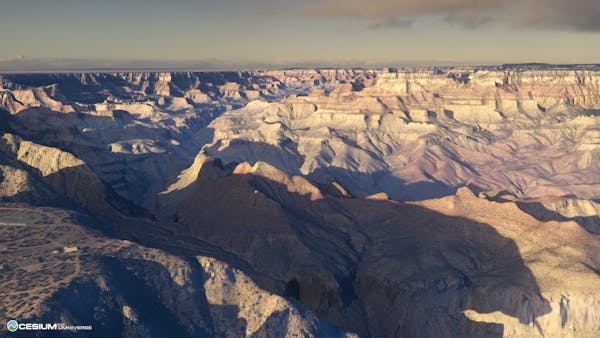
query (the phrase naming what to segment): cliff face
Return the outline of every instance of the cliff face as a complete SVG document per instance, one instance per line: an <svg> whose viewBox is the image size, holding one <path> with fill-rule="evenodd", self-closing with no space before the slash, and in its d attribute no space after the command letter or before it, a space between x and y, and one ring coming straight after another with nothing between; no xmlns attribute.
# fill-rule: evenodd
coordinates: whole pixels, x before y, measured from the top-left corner
<svg viewBox="0 0 600 338"><path fill-rule="evenodd" d="M508 188L521 196L570 195L591 199L600 197L597 182L583 182L577 172L589 177L598 175L600 87L598 70L490 70L466 68L445 70L390 73L381 71L315 70L216 73L146 73L74 74L3 76L2 108L13 114L10 127L32 141L69 151L83 160L120 195L151 209L154 197L188 165L204 145L208 155L221 158L225 163L266 161L291 174L303 173L323 185L337 178L357 197L385 191L392 199L415 200L453 193L458 186L468 185L477 190Z"/></svg>
<svg viewBox="0 0 600 338"><path fill-rule="evenodd" d="M11 201L27 202L38 204L55 204L63 205L60 200L64 202L72 202L94 213L109 216L119 215L119 209L128 213L136 209L132 204L117 197L96 175L85 163L70 153L52 147L48 147L24 140L12 134L5 133L0 140L0 149L1 161L11 165L2 166L3 178L2 183L2 196Z"/></svg>
<svg viewBox="0 0 600 338"><path fill-rule="evenodd" d="M8 113L7 121L0 120L15 133L33 142L65 150L81 159L120 196L151 209L155 194L162 190L164 184L185 167L213 134L205 125L224 111L242 107L251 100L278 100L291 93L303 92L315 86L325 86L325 82L353 76L353 72L307 72L263 72L147 73L3 75L0 79L1 111Z"/></svg>
<svg viewBox="0 0 600 338"><path fill-rule="evenodd" d="M46 187L38 181L30 173L25 170L9 165L2 164L0 167L0 200L8 200L16 202L26 202L36 204L38 204L54 200L58 197Z"/></svg>
<svg viewBox="0 0 600 338"><path fill-rule="evenodd" d="M459 186L468 185L477 190L509 188L520 196L571 195L592 199L600 197L598 182L581 178L599 176L600 143L598 110L600 106L600 72L594 71L472 71L437 75L430 72L414 73L378 73L376 79L358 90L349 85L342 85L331 91L314 91L307 96L293 96L277 103L252 102L242 109L226 112L208 126L214 129L213 143L204 147L207 154L234 162L265 160L292 174L303 173L322 183L337 178L355 195L362 196L384 191L393 198L413 200L451 193Z"/></svg>
<svg viewBox="0 0 600 338"><path fill-rule="evenodd" d="M425 201L415 203L447 215L460 216L490 225L502 235L514 240L519 249L519 253L540 287L541 296L547 300L550 310L541 315L539 306L532 303L521 303L520 317L535 316L534 325L524 325L516 320L496 311L467 311L465 315L478 322L494 322L504 324L504 337L544 336L549 337L592 337L600 330L597 322L600 318L597 282L599 276L596 267L599 261L595 253L600 249L597 235L592 234L577 222L566 219L562 222L547 220L541 223L534 219L537 215L523 212L528 210L518 203L506 201L499 203L476 197L462 188L455 196L439 200ZM573 201L555 199L555 205L570 205ZM500 297L506 297L493 288L488 290Z"/></svg>

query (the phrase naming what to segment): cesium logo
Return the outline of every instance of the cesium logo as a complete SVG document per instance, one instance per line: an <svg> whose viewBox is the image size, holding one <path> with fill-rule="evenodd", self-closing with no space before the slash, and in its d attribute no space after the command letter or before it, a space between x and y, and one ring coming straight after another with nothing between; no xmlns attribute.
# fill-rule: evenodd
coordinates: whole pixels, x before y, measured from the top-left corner
<svg viewBox="0 0 600 338"><path fill-rule="evenodd" d="M89 325L85 326L80 326L66 325L63 323L20 323L15 320L11 320L6 323L7 328L10 332L21 331L78 331L82 330L87 331L91 331L93 326Z"/></svg>
<svg viewBox="0 0 600 338"><path fill-rule="evenodd" d="M14 320L9 320L6 325L8 330L11 332L14 332L18 330L18 322Z"/></svg>

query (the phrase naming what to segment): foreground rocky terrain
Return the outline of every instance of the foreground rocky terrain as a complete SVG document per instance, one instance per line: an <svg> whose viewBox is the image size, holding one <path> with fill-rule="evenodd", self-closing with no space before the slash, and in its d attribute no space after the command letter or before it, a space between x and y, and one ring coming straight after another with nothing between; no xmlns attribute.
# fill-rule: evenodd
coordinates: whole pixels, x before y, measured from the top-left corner
<svg viewBox="0 0 600 338"><path fill-rule="evenodd" d="M311 70L199 73L32 74L2 76L0 83L0 217L2 268L2 318L47 320L94 326L91 336L261 336L526 337L597 337L600 330L600 70L592 67L488 68L401 70Z"/></svg>
<svg viewBox="0 0 600 338"><path fill-rule="evenodd" d="M315 337L324 336L341 337L345 334L292 301L262 290L244 273L217 259L203 256L183 257L172 255L158 249L147 248L126 240L110 239L88 228L90 220L65 209L35 208L22 205L10 204L0 206L0 225L4 234L0 254L3 263L2 296L2 313L18 319L29 319L36 322L66 322L93 326L92 334L99 337L182 336L204 337L211 336L236 337L310 336ZM83 221L87 226L79 225Z"/></svg>

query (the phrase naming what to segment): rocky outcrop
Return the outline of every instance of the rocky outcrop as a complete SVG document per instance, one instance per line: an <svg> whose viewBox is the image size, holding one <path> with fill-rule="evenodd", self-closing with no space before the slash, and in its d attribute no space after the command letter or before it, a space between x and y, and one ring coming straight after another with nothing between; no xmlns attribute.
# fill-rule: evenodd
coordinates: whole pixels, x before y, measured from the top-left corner
<svg viewBox="0 0 600 338"><path fill-rule="evenodd" d="M533 199L517 199L510 195L488 197L496 201L511 200L516 202L520 209L526 212L539 220L546 221L574 221L593 234L600 235L600 205L593 201L573 198L557 197L550 196Z"/></svg>
<svg viewBox="0 0 600 338"><path fill-rule="evenodd" d="M460 189L455 196L409 204L395 202L379 197L364 200L323 196L315 199L289 184L293 178L259 162L255 166L240 164L230 175L221 163L202 155L203 165L194 165L194 182L166 192L160 201L169 201L164 220L172 218L183 233L226 249L253 266L259 283L274 291L285 292L271 278L295 287L293 294L302 303L342 328L363 335L386 335L403 337L506 336L572 336L597 332L597 294L583 285L598 284L596 253L600 250L597 239L573 222L540 222L520 209L515 202L499 203L476 197L469 189ZM569 304L578 304L571 310L572 317L563 317L567 293ZM550 234L554 240L538 240Z"/></svg>
<svg viewBox="0 0 600 338"><path fill-rule="evenodd" d="M0 283L2 305L0 314L26 322L59 322L68 325L92 325L94 335L133 337L145 336L218 337L357 337L342 331L301 306L296 301L284 298L261 289L243 272L217 259L201 256L186 258L126 241L104 237L74 222L75 215L62 209L0 206L0 226L14 218L26 222L6 230L5 235L13 239L0 253L3 264L3 277ZM78 250L55 250L59 244ZM29 245L21 246L20 237L29 238ZM21 280L24 273L27 277Z"/></svg>
<svg viewBox="0 0 600 338"><path fill-rule="evenodd" d="M16 89L11 91L16 101L21 104L18 106L13 105L12 113L17 113L27 107L41 107L64 113L70 113L75 111L71 105L66 105L52 97L52 96L56 97L56 86L52 85L48 86L32 88Z"/></svg>
<svg viewBox="0 0 600 338"><path fill-rule="evenodd" d="M95 174L84 162L71 154L56 148L44 146L25 140L12 134L5 133L0 140L0 154L3 160L22 168L18 169L4 166L2 184L5 188L2 193L5 199L13 201L21 201L20 193L28 194L32 190L36 197L25 198L29 202L56 204L59 196L63 196L66 200L74 202L80 206L93 212L103 215L119 215L119 209L128 212L141 212L134 205L116 196ZM55 195L53 199L45 199L41 196L51 196ZM33 190L33 186L40 187ZM53 190L54 194L48 193Z"/></svg>
<svg viewBox="0 0 600 338"><path fill-rule="evenodd" d="M471 192L461 188L455 197L450 197L440 200L418 202L416 203L448 215L460 216L488 224L494 228L501 234L514 240L525 263L531 271L540 287L541 296L549 302L550 311L539 316L540 309L531 303L523 303L520 312L521 317L537 317L532 325L524 325L523 321L519 322L500 313L492 311L469 311L465 313L471 319L481 322L494 322L504 324L504 337L591 337L600 332L598 324L600 317L598 292L598 258L597 253L600 248L597 236L589 233L584 228L573 221L558 222L554 221L538 222L532 217L520 210L521 206L517 203L510 201L499 203L475 197ZM498 292L493 289L489 292Z"/></svg>
<svg viewBox="0 0 600 338"><path fill-rule="evenodd" d="M0 200L6 202L6 201L21 202L33 204L39 204L46 203L57 200L58 196L54 193L34 176L31 175L28 171L9 165L2 165L0 167Z"/></svg>
<svg viewBox="0 0 600 338"><path fill-rule="evenodd" d="M15 113L21 110L25 109L25 106L15 98L14 94L13 94L9 91L0 91L0 110L4 110L7 112L11 113Z"/></svg>

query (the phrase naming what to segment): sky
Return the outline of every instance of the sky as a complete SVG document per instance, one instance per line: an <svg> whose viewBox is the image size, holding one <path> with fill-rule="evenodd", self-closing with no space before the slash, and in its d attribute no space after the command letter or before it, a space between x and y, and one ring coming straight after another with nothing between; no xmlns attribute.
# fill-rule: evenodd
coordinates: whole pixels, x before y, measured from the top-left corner
<svg viewBox="0 0 600 338"><path fill-rule="evenodd" d="M0 0L0 31L3 37L0 52L0 69L146 67L269 68L316 66L351 66L475 64L493 64L531 62L564 63L600 63L600 4L595 0L297 0L169 0Z"/></svg>

